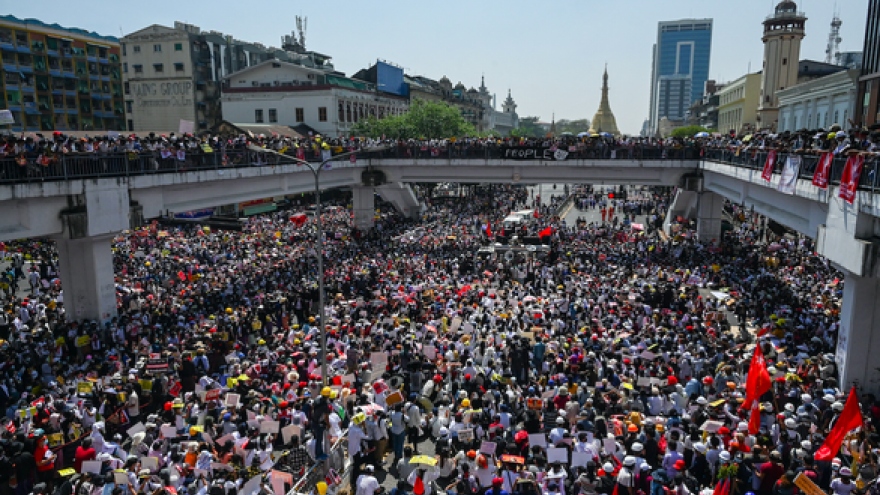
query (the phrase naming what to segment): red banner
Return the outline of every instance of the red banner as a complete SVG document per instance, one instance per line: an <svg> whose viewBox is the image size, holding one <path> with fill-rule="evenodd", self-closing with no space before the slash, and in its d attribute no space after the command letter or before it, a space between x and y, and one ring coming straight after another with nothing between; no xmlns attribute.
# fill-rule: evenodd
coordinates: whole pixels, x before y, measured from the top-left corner
<svg viewBox="0 0 880 495"><path fill-rule="evenodd" d="M853 204L855 199L864 162L864 157L860 155L851 155L846 162L840 182L839 197L843 199L848 203Z"/></svg>
<svg viewBox="0 0 880 495"><path fill-rule="evenodd" d="M762 178L769 182L772 180L772 176L775 166L777 157L777 153L775 150L771 150L768 154L762 173Z"/></svg>
<svg viewBox="0 0 880 495"><path fill-rule="evenodd" d="M833 153L827 152L822 154L817 165L812 181L812 184L822 189L827 189L833 158Z"/></svg>

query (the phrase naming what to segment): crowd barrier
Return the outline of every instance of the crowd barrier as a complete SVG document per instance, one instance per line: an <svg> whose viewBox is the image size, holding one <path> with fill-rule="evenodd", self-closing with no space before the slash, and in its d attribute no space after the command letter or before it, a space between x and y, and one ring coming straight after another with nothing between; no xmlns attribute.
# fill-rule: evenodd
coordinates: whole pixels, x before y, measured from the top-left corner
<svg viewBox="0 0 880 495"><path fill-rule="evenodd" d="M337 474L338 483L331 487L334 493L342 486L346 483L346 477L351 466L348 462L347 447L348 428L343 433L333 444L327 452L328 458L324 461L315 463L305 471L301 478L295 481L293 486L287 495L299 495L316 493L316 486L318 482L323 481L327 482L331 469ZM329 481L327 485L333 485Z"/></svg>

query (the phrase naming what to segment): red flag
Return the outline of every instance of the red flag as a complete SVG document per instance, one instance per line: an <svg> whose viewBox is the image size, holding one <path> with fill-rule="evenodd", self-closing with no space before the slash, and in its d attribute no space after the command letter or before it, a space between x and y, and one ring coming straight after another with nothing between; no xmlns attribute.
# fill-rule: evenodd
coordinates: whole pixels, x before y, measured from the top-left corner
<svg viewBox="0 0 880 495"><path fill-rule="evenodd" d="M549 237L553 234L553 230L552 227L548 226L539 232L538 235L539 238Z"/></svg>
<svg viewBox="0 0 880 495"><path fill-rule="evenodd" d="M729 495L730 491L730 478L724 478L717 483L715 488L712 495Z"/></svg>
<svg viewBox="0 0 880 495"><path fill-rule="evenodd" d="M860 155L851 155L846 162L840 182L839 197L851 204L854 202L864 162L864 157Z"/></svg>
<svg viewBox="0 0 880 495"><path fill-rule="evenodd" d="M753 435L759 433L761 420L760 409L760 402L756 400L752 402L750 417L748 427L749 433Z"/></svg>
<svg viewBox="0 0 880 495"><path fill-rule="evenodd" d="M863 420L855 388L854 386L850 392L843 410L822 445L815 454L815 460L828 461L834 458L847 434L854 429L860 427L864 426Z"/></svg>
<svg viewBox="0 0 880 495"><path fill-rule="evenodd" d="M501 232L500 230L500 235L501 237L505 237L505 230L502 223Z"/></svg>
<svg viewBox="0 0 880 495"><path fill-rule="evenodd" d="M822 154L817 165L812 182L813 185L823 189L827 189L833 157L833 153L827 152Z"/></svg>
<svg viewBox="0 0 880 495"><path fill-rule="evenodd" d="M752 408L754 403L758 402L763 394L770 390L772 382L767 369L763 353L760 344L755 347L755 350L750 365L746 385L746 396L742 406L745 408Z"/></svg>
<svg viewBox="0 0 880 495"><path fill-rule="evenodd" d="M768 154L762 173L762 178L767 181L771 181L776 162L777 154L776 150L771 150Z"/></svg>
<svg viewBox="0 0 880 495"><path fill-rule="evenodd" d="M612 495L619 495L619 490L618 488L619 484L617 483L615 483L613 490Z"/></svg>
<svg viewBox="0 0 880 495"><path fill-rule="evenodd" d="M486 235L491 238L492 236L491 224L487 221L486 228Z"/></svg>
<svg viewBox="0 0 880 495"><path fill-rule="evenodd" d="M538 210L537 209L533 211L533 217L537 219L538 218L540 218L540 214Z"/></svg>
<svg viewBox="0 0 880 495"><path fill-rule="evenodd" d="M424 483L421 477L417 476L413 486L413 493L416 495L424 495L425 491Z"/></svg>

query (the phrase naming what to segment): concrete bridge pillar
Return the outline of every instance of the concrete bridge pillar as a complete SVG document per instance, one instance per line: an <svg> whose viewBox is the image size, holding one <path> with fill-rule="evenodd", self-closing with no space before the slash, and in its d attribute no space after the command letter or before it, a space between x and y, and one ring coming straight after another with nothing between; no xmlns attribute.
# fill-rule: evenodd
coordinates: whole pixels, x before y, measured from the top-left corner
<svg viewBox="0 0 880 495"><path fill-rule="evenodd" d="M880 333L875 331L880 321L880 277L863 277L845 271L845 280L835 361L839 372L841 389L845 390L856 382L870 392L875 392L878 388L877 380L880 374L877 369L878 364L877 357L880 353Z"/></svg>
<svg viewBox="0 0 880 495"><path fill-rule="evenodd" d="M353 200L353 209L354 227L359 230L364 231L369 231L374 227L375 207L375 203L374 188L370 186L352 186Z"/></svg>
<svg viewBox="0 0 880 495"><path fill-rule="evenodd" d="M724 199L721 195L707 191L699 193L697 212L697 236L700 241L707 242L720 242L721 238L721 229Z"/></svg>
<svg viewBox="0 0 880 495"><path fill-rule="evenodd" d="M71 319L86 319L105 321L117 315L113 257L111 249L112 234L78 239L55 238L59 257L60 277L63 289L65 309Z"/></svg>

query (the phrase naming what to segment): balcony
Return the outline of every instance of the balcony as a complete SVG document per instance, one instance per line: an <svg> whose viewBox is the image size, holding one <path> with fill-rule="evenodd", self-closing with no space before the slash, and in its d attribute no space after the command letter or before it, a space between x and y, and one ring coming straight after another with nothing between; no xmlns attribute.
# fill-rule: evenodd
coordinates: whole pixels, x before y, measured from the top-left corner
<svg viewBox="0 0 880 495"><path fill-rule="evenodd" d="M20 53L31 53L31 50L27 43L22 44L17 42L16 47L16 51Z"/></svg>

